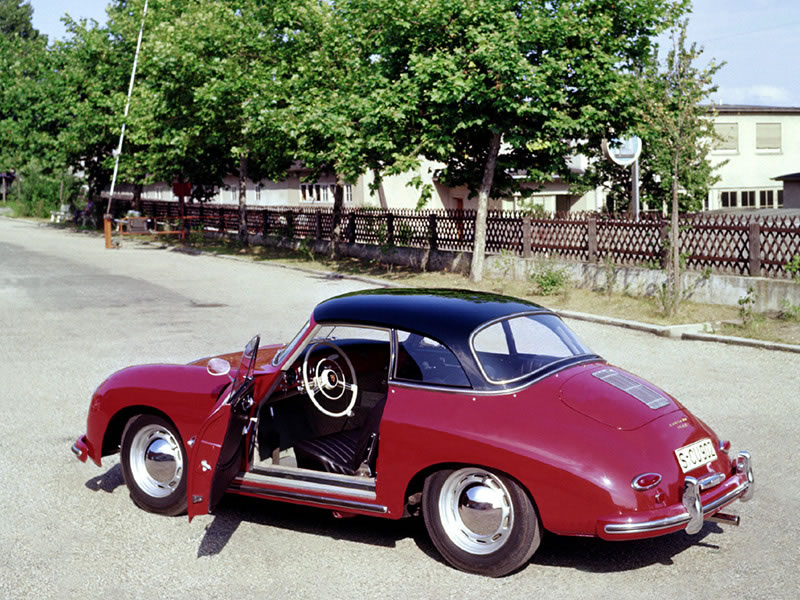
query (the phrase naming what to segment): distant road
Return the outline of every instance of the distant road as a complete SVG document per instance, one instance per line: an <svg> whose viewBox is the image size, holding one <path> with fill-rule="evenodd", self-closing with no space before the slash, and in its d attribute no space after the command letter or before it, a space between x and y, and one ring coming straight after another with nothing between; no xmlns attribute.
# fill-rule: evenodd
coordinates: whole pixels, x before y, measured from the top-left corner
<svg viewBox="0 0 800 600"><path fill-rule="evenodd" d="M240 348L257 331L265 341L286 341L305 321L314 305L324 298L369 286L360 282L307 274L268 264L186 254L127 242L120 250L104 250L102 238L0 217L0 506L0 598L459 598L770 598L795 598L800 587L797 517L800 507L800 476L795 465L800 431L800 356L793 354L678 340L577 321L570 323L589 346L612 362L648 378L677 397L738 449L747 448L754 456L757 484L754 501L729 508L743 517L739 529L709 524L694 538L681 533L646 541L609 543L597 540L547 537L527 568L500 581L455 572L439 560L420 522L360 518L337 520L324 511L230 497L215 514L195 519L157 517L137 509L130 501L114 456L100 468L74 460L69 448L84 428L89 399L96 386L114 370L139 362L178 362Z"/></svg>

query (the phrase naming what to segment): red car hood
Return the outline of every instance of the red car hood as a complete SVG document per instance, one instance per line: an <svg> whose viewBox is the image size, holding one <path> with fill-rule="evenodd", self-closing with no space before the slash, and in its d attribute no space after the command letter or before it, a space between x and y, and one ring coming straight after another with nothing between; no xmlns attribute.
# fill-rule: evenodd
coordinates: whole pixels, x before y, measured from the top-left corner
<svg viewBox="0 0 800 600"><path fill-rule="evenodd" d="M256 369L262 368L270 364L275 354L285 345L279 344L267 345L259 347L256 363ZM241 360L242 350L236 352L223 354L215 356L211 356L198 359L187 364L194 366L205 366L211 358L221 358L226 360L230 363L232 371L238 369Z"/></svg>
<svg viewBox="0 0 800 600"><path fill-rule="evenodd" d="M604 365L592 370L580 370L563 384L560 390L560 400L570 408L605 425L620 430L633 430L681 407L674 399L657 387L638 377L616 367Z"/></svg>

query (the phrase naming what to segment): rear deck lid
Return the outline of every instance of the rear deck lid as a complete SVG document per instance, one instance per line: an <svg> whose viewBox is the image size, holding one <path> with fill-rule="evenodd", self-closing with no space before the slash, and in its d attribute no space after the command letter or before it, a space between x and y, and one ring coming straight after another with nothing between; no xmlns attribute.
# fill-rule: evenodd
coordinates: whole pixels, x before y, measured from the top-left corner
<svg viewBox="0 0 800 600"><path fill-rule="evenodd" d="M603 366L599 368L583 370L567 380L561 388L560 393L562 402L572 409L610 427L621 430L630 430L638 428L659 417L680 407L671 397L655 386L638 377L615 367Z"/></svg>

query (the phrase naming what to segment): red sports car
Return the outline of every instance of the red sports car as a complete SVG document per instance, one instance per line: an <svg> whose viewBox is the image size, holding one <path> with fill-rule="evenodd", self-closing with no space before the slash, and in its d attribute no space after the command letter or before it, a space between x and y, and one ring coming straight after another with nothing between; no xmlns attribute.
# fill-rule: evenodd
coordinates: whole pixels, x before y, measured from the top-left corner
<svg viewBox="0 0 800 600"><path fill-rule="evenodd" d="M146 510L171 515L187 512L190 518L213 510L224 493L239 494L326 508L340 515L372 515L395 519L421 513L433 542L445 560L459 569L498 577L523 566L537 549L543 529L562 535L595 536L610 540L642 538L676 532L698 533L705 519L737 523L739 518L719 511L737 499L748 500L754 492L750 455L743 450L731 456L730 445L668 394L649 383L606 362L583 345L557 315L541 306L514 298L460 290L373 290L344 295L322 302L289 344L261 346L256 336L242 352L198 360L187 365L134 366L115 373L99 386L91 400L86 433L72 446L77 458L101 464L101 457L120 452L124 478L134 502Z"/></svg>

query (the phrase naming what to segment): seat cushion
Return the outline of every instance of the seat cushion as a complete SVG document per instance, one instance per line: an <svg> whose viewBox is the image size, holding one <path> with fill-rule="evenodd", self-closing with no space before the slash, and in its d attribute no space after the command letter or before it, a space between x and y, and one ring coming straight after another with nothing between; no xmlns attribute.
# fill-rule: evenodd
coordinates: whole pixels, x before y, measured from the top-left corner
<svg viewBox="0 0 800 600"><path fill-rule="evenodd" d="M356 457L361 433L357 430L349 430L331 434L317 438L297 441L294 446L294 451L298 467L334 473L353 475L358 467L357 463L364 457Z"/></svg>

